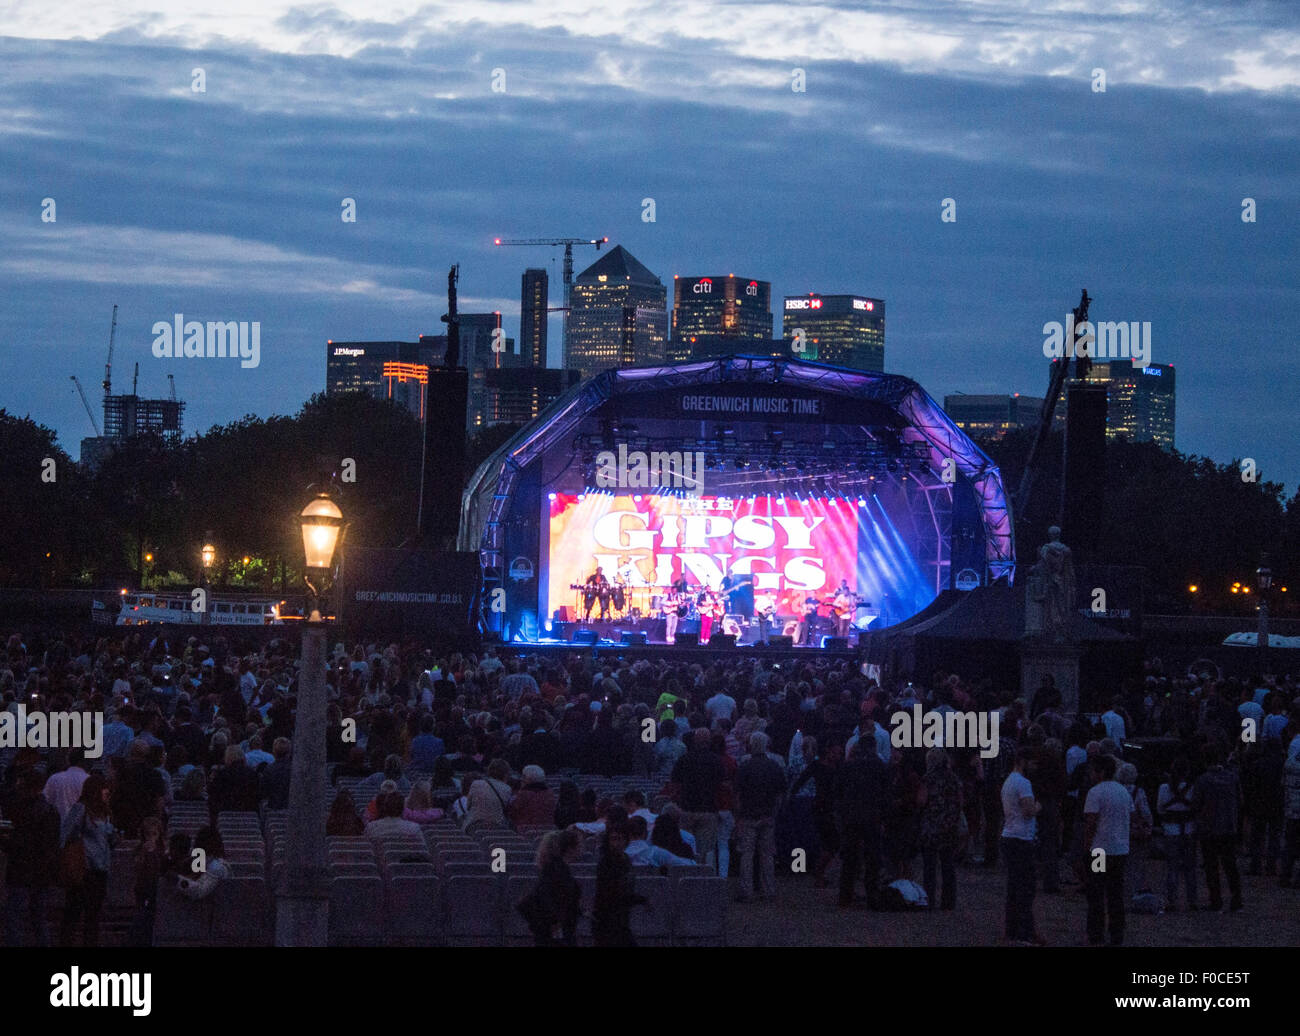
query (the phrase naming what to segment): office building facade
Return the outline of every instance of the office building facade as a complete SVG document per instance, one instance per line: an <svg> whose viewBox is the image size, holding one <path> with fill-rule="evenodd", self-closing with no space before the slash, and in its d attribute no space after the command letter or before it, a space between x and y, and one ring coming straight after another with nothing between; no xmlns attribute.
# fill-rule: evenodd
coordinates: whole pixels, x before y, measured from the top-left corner
<svg viewBox="0 0 1300 1036"><path fill-rule="evenodd" d="M446 336L422 336L415 342L385 341L327 341L326 392L331 395L353 392L363 392L377 399L392 399L404 406L422 423L424 416L424 399L428 368L443 361L446 349Z"/></svg>
<svg viewBox="0 0 1300 1036"><path fill-rule="evenodd" d="M1044 399L1016 394L973 394L958 393L945 396L944 410L959 428L973 439L987 441L1000 441L1010 432L1036 428L1041 416Z"/></svg>
<svg viewBox="0 0 1300 1036"><path fill-rule="evenodd" d="M621 246L617 246L575 277L571 287L564 360L564 368L579 371L583 379L611 367L634 366L662 362L665 358L668 336L667 291L661 280Z"/></svg>
<svg viewBox="0 0 1300 1036"><path fill-rule="evenodd" d="M519 349L519 354L524 365L543 368L547 366L547 346L549 291L547 270L543 268L529 268L522 274Z"/></svg>
<svg viewBox="0 0 1300 1036"><path fill-rule="evenodd" d="M1174 367L1168 364L1136 365L1129 359L1093 360L1085 383L1105 385L1107 393L1107 440L1126 438L1135 442L1154 442L1166 449L1175 449L1175 414L1176 384ZM1071 376L1066 381L1054 415L1054 427L1063 429L1068 411L1068 389L1083 382ZM1055 365L1063 360L1052 360L1053 370Z"/></svg>
<svg viewBox="0 0 1300 1036"><path fill-rule="evenodd" d="M670 340L666 357L671 363L753 352L757 344L771 341L773 324L769 282L728 275L713 277L675 277Z"/></svg>
<svg viewBox="0 0 1300 1036"><path fill-rule="evenodd" d="M529 366L522 367L491 369L487 372L486 381L492 423L525 423L534 419L561 395L580 381L580 375L578 371Z"/></svg>
<svg viewBox="0 0 1300 1036"><path fill-rule="evenodd" d="M811 293L803 296L785 297L783 303L783 336L790 345L792 354L799 358L871 371L883 371L885 352L885 304L883 300L853 295L825 295Z"/></svg>
<svg viewBox="0 0 1300 1036"><path fill-rule="evenodd" d="M516 351L515 340L504 335L500 312L487 313L460 313L460 347L462 360L469 371L469 385L467 431L472 433L496 422L487 385L487 375L489 371L523 366L525 361Z"/></svg>

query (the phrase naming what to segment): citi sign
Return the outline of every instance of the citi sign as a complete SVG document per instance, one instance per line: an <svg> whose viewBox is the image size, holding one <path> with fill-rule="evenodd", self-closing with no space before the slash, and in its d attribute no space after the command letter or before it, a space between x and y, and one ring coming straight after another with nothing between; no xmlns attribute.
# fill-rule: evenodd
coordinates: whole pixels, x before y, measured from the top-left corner
<svg viewBox="0 0 1300 1036"><path fill-rule="evenodd" d="M693 294L711 294L712 290L712 281L708 278L703 278L695 283L692 287Z"/></svg>

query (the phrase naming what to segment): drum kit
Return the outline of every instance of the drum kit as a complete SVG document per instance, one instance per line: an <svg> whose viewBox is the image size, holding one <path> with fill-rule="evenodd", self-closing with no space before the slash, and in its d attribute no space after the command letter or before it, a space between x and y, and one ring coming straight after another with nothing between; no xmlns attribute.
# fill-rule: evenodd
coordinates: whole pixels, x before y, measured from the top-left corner
<svg viewBox="0 0 1300 1036"><path fill-rule="evenodd" d="M570 590L577 592L579 604L576 609L578 613L587 616L599 605L599 614L603 615L610 614L612 606L613 618L640 617L644 610L634 606L634 596L638 591L621 580L613 582L570 584Z"/></svg>

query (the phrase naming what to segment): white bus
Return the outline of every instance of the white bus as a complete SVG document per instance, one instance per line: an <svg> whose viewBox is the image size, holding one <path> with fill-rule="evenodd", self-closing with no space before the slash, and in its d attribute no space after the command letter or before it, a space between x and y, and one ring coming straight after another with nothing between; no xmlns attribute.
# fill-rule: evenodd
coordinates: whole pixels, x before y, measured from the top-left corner
<svg viewBox="0 0 1300 1036"><path fill-rule="evenodd" d="M207 595L207 613L193 611L191 596L186 593L140 592L122 594L122 606L116 621L117 626L126 626L162 623L185 625L229 625L260 626L284 624L280 614L280 601L266 599Z"/></svg>

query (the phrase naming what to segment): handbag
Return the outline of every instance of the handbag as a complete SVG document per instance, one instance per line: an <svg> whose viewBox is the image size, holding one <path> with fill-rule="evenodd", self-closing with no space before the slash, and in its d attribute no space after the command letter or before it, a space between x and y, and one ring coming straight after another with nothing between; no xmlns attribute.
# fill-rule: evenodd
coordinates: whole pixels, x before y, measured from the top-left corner
<svg viewBox="0 0 1300 1036"><path fill-rule="evenodd" d="M84 839L85 817L82 822L61 850L58 865L58 884L65 889L79 888L84 884L87 867Z"/></svg>

